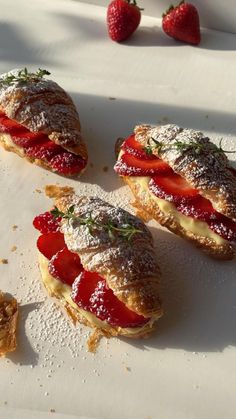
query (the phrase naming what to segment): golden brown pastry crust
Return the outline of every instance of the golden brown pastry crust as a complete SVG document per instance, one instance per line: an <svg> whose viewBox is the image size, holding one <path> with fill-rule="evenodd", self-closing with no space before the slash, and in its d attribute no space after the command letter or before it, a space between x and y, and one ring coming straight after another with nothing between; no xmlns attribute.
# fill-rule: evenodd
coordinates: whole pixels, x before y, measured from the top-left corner
<svg viewBox="0 0 236 419"><path fill-rule="evenodd" d="M4 293L0 291L0 357L6 354L15 350L16 348L16 332L18 313L18 305L16 299L7 297Z"/></svg>
<svg viewBox="0 0 236 419"><path fill-rule="evenodd" d="M218 244L212 239L197 235L181 226L177 219L172 215L167 216L162 212L157 203L153 200L148 192L142 190L142 193L136 182L135 183L131 177L122 176L123 180L128 184L135 197L135 202L131 204L136 208L137 208L139 216L146 221L153 218L154 219L174 233L192 242L195 246L199 248L212 257L223 260L230 260L234 257L235 253L233 246L229 242L225 241L224 244Z"/></svg>
<svg viewBox="0 0 236 419"><path fill-rule="evenodd" d="M215 152L217 147L205 136L201 132L190 129L184 129L174 125L153 126L145 125L140 125L135 128L135 139L146 147L148 144L155 145L154 140L171 147L163 147L160 153L157 148L153 147L153 153L160 157L169 164L172 169L188 181L190 185L197 189L201 195L210 200L213 206L218 212L235 221L236 221L236 177L230 170L230 164L226 155L221 152ZM174 145L176 141L187 144L191 144L191 142L198 143L204 145L204 150L195 154L191 148L187 149L177 150Z"/></svg>
<svg viewBox="0 0 236 419"><path fill-rule="evenodd" d="M79 254L83 266L87 271L96 272L106 279L107 284L113 291L117 298L133 311L145 317L154 317L159 318L162 314L162 309L159 297L159 285L160 271L156 261L152 237L149 231L146 227L143 222L120 208L116 208L98 198L84 197L79 197L73 194L61 196L60 188L52 185L46 188L46 194L50 189L50 197L55 196L55 205L63 212L67 211L71 205L75 205L75 214L83 217L91 215L100 221L100 223L105 223L108 219L113 222L118 226L124 225L128 222L143 232L142 233L134 234L131 243L117 235L111 239L108 233L103 230L98 229L94 230L92 236L89 232L88 228L66 220L62 221L62 228L67 246L72 251Z"/></svg>

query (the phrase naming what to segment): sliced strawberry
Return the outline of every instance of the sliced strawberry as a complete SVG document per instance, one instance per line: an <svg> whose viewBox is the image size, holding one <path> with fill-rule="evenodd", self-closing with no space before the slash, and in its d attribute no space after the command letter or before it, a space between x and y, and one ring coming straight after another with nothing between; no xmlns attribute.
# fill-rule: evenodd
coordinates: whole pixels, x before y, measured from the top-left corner
<svg viewBox="0 0 236 419"><path fill-rule="evenodd" d="M63 148L51 141L46 137L46 139L43 143L29 147L26 147L25 150L26 154L30 157L36 158L47 161L47 162L51 161L53 157L63 152Z"/></svg>
<svg viewBox="0 0 236 419"><path fill-rule="evenodd" d="M177 209L182 213L187 216L207 222L210 229L225 239L236 243L236 223L219 213L215 210L209 200L199 195L194 199L182 204L176 205Z"/></svg>
<svg viewBox="0 0 236 419"><path fill-rule="evenodd" d="M190 186L188 182L183 178L177 174L173 172L166 174L162 174L154 177L150 180L149 187L152 192L158 197L165 200L179 204L195 197L198 195L198 191Z"/></svg>
<svg viewBox="0 0 236 419"><path fill-rule="evenodd" d="M51 232L55 232L59 230L60 226L61 217L58 217L56 218L48 211L44 213L39 215L34 218L33 223L34 227L40 231L43 234Z"/></svg>
<svg viewBox="0 0 236 419"><path fill-rule="evenodd" d="M169 165L162 160L158 158L150 160L143 160L139 159L132 155L126 152L120 158L117 162L115 166L115 171L121 175L126 176L150 176L155 175L161 173L167 173L171 171Z"/></svg>
<svg viewBox="0 0 236 419"><path fill-rule="evenodd" d="M6 115L1 115L0 118L0 131L3 132L7 133L18 132L22 131L25 128L20 125L20 124L13 120L8 118Z"/></svg>
<svg viewBox="0 0 236 419"><path fill-rule="evenodd" d="M101 320L105 321L113 326L128 327L136 327L144 325L149 319L137 314L126 307L127 306L115 296L112 290L107 287L105 280L96 273L94 273L83 271L75 281L72 286L72 299L79 307L96 315Z"/></svg>
<svg viewBox="0 0 236 419"><path fill-rule="evenodd" d="M86 163L84 159L83 159L79 156L69 152L65 151L55 156L50 160L50 165L53 169L59 173L66 175L72 175L76 173L78 173L85 167Z"/></svg>
<svg viewBox="0 0 236 419"><path fill-rule="evenodd" d="M221 220L213 221L209 222L209 227L216 233L225 239L231 242L235 242L236 244L236 223L235 223L231 220L223 216L222 216Z"/></svg>
<svg viewBox="0 0 236 419"><path fill-rule="evenodd" d="M37 241L37 246L39 250L44 256L50 260L56 253L66 247L63 234L59 232L49 232L51 233L47 233L40 236L39 237Z"/></svg>
<svg viewBox="0 0 236 419"><path fill-rule="evenodd" d="M21 130L23 131L16 134L18 135L12 134L12 139L15 144L21 147L26 148L34 146L38 146L48 142L48 137L45 135L41 133L34 133L27 130Z"/></svg>
<svg viewBox="0 0 236 419"><path fill-rule="evenodd" d="M81 263L80 259L78 255L69 251L68 248L64 248L54 255L50 261L49 266L49 271L52 276L56 278L70 286L71 286L77 276L83 271L83 267Z"/></svg>
<svg viewBox="0 0 236 419"><path fill-rule="evenodd" d="M121 148L128 153L133 155L139 159L144 160L153 160L157 159L157 157L151 154L151 155L145 152L144 147L144 146L137 141L135 139L135 134L133 134L124 141Z"/></svg>
<svg viewBox="0 0 236 419"><path fill-rule="evenodd" d="M199 220L208 222L212 220L214 221L218 220L222 217L221 216L213 207L210 201L202 196L198 195L194 199L187 201L189 202L178 203L176 206L179 211L185 215L188 216L199 219Z"/></svg>

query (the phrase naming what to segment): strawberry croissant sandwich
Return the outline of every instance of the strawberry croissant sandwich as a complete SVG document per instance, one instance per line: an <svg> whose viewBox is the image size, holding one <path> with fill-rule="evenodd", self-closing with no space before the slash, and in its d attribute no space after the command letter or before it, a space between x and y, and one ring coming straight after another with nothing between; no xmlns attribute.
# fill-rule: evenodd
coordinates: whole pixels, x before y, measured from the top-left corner
<svg viewBox="0 0 236 419"><path fill-rule="evenodd" d="M135 338L148 335L153 329L156 321L162 316L162 308L159 297L159 286L160 272L155 256L152 236L142 221L124 210L113 206L97 197L76 196L71 188L61 188L51 185L46 188L46 193L51 197L55 197L55 209L35 217L33 224L41 233L37 241L37 245L39 252L39 263L43 282L49 295L55 297L74 321L78 321L94 328L97 334L109 336L120 335ZM89 345L89 349L93 350L93 346Z"/></svg>
<svg viewBox="0 0 236 419"><path fill-rule="evenodd" d="M46 70L39 69L34 73L25 68L20 70L13 70L5 74L0 75L0 144L8 151L14 152L21 157L48 170L55 172L60 175L77 177L84 171L87 163L87 149L82 137L79 116L75 106L70 96L55 82L46 78L50 73Z"/></svg>
<svg viewBox="0 0 236 419"><path fill-rule="evenodd" d="M236 239L236 173L225 154L233 151L224 151L221 145L217 146L210 141L203 133L189 129L183 129L176 125L153 126L141 125L135 128L134 133L124 141L119 149L115 170L129 186L135 197L135 206L146 220L153 218L171 231L193 243L211 256L220 259L232 259L235 253L234 246Z"/></svg>

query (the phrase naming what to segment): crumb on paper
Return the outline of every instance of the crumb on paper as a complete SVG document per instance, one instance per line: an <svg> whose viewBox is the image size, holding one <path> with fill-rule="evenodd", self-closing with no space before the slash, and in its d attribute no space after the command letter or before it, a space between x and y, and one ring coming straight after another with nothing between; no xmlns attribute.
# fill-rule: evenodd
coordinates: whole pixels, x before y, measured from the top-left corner
<svg viewBox="0 0 236 419"><path fill-rule="evenodd" d="M108 166L104 166L103 168L103 172L108 172L109 168Z"/></svg>
<svg viewBox="0 0 236 419"><path fill-rule="evenodd" d="M127 366L125 366L125 370L129 372L131 372L131 368Z"/></svg>
<svg viewBox="0 0 236 419"><path fill-rule="evenodd" d="M8 264L8 259L2 258L0 260L1 265L2 264Z"/></svg>
<svg viewBox="0 0 236 419"><path fill-rule="evenodd" d="M41 194L43 192L39 189L35 189L35 192Z"/></svg>
<svg viewBox="0 0 236 419"><path fill-rule="evenodd" d="M17 250L17 246L15 245L13 245L11 249L11 252L15 252Z"/></svg>
<svg viewBox="0 0 236 419"><path fill-rule="evenodd" d="M13 232L14 231L19 227L17 225L13 225L12 228Z"/></svg>
<svg viewBox="0 0 236 419"><path fill-rule="evenodd" d="M50 409L51 414L52 413L55 413L55 409Z"/></svg>
<svg viewBox="0 0 236 419"><path fill-rule="evenodd" d="M116 98L114 97L108 97L109 100L116 100Z"/></svg>
<svg viewBox="0 0 236 419"><path fill-rule="evenodd" d="M162 118L163 123L164 122L168 122L169 120L169 118L165 116Z"/></svg>

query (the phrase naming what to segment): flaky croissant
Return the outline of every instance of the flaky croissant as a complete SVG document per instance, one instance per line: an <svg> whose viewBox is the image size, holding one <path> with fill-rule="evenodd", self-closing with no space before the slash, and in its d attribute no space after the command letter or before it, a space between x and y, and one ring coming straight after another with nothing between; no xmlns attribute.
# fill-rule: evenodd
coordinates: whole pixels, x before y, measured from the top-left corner
<svg viewBox="0 0 236 419"><path fill-rule="evenodd" d="M53 81L43 78L48 72L39 69L36 73L31 73L25 68L24 70L14 70L0 76L0 142L6 150L14 152L32 162L45 168L67 176L74 176L79 174L84 170L87 163L87 149L81 135L81 129L78 112L71 98L58 84Z"/></svg>
<svg viewBox="0 0 236 419"><path fill-rule="evenodd" d="M140 125L135 128L133 135L124 141L119 149L115 169L129 186L135 197L134 205L145 219L154 219L167 228L178 235L192 242L211 256L220 259L232 259L234 255L234 244L236 240L236 174L221 146L218 147L200 132L189 129L184 129L175 125L154 126L146 125Z"/></svg>
<svg viewBox="0 0 236 419"><path fill-rule="evenodd" d="M59 226L61 235L63 234L66 245L72 255L78 255L82 267L77 269L79 273L69 285L61 282L60 278L64 277L64 273L58 274L57 264L60 260L60 268L65 261L62 254L54 256L50 259L42 255L42 247L38 240L38 247L40 251L40 267L43 281L50 295L55 296L66 309L72 318L95 328L108 336L117 335L123 335L129 337L139 337L147 335L153 329L155 321L162 316L162 308L159 296L159 285L160 273L155 256L152 236L142 221L120 208L115 207L95 197L76 196L71 190L51 186L46 188L46 193L51 197L55 197L55 206L58 217L62 217ZM89 302L85 299L86 287L90 287L94 280L98 285L91 292ZM61 250L69 258L67 251ZM37 221L33 224L38 228Z"/></svg>

